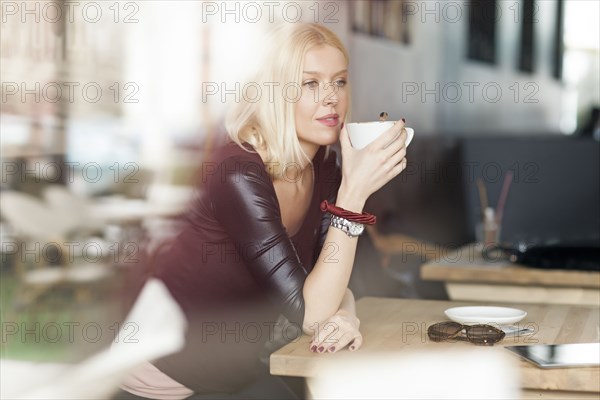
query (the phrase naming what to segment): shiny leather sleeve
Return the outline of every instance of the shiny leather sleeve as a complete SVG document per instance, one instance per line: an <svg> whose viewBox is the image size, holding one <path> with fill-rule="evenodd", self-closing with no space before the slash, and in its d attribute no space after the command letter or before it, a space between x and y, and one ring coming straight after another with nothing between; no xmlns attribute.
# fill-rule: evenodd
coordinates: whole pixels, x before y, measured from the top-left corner
<svg viewBox="0 0 600 400"><path fill-rule="evenodd" d="M307 274L281 221L280 210L274 187L263 163L256 160L255 156L249 155L228 157L220 163L217 173L209 184L212 207L216 218L222 225L228 235L233 241L250 272L260 285L266 289L274 303L282 306L282 313L292 322L302 326L305 309L303 294L303 287Z"/></svg>

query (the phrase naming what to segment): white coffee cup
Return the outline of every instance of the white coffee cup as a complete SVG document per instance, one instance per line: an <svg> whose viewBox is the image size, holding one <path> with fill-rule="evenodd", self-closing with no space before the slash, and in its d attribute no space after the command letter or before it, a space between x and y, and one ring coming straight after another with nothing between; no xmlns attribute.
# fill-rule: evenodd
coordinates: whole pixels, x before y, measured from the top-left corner
<svg viewBox="0 0 600 400"><path fill-rule="evenodd" d="M394 125L395 121L374 121L372 122L350 123L345 125L347 130L353 147L357 149L362 149L372 142L384 132ZM408 127L404 127L407 133L407 137L405 145L407 147L410 143L414 135L414 129Z"/></svg>

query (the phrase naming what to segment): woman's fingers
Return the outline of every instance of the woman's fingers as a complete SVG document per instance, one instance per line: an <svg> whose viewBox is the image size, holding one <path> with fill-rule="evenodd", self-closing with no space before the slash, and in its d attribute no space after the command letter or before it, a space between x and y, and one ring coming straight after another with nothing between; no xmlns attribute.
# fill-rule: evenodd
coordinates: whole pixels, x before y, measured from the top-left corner
<svg viewBox="0 0 600 400"><path fill-rule="evenodd" d="M386 173L403 160L406 154L405 142L407 135L406 130L402 129L401 133L396 138L393 143L390 144L384 149L376 148L371 149L379 163L379 168L382 168L383 173Z"/></svg>
<svg viewBox="0 0 600 400"><path fill-rule="evenodd" d="M356 186L356 182L364 183L356 193L366 198L379 189L400 173L407 165L403 161L406 155L406 140L408 135L404 127L404 122L400 120L365 148L360 150L353 149L346 130L342 129L340 137L342 148L342 155L344 162L342 168L343 177Z"/></svg>
<svg viewBox="0 0 600 400"><path fill-rule="evenodd" d="M403 158L400 162L393 167L392 168L389 173L390 179L390 180L397 176L406 168L407 164L407 159Z"/></svg>
<svg viewBox="0 0 600 400"><path fill-rule="evenodd" d="M338 330L325 338L322 342L312 342L310 347L310 351L319 353L334 352L341 350L349 344L354 342L359 335L360 337L360 333L357 329L353 329L343 332Z"/></svg>
<svg viewBox="0 0 600 400"><path fill-rule="evenodd" d="M396 152L405 147L405 145L407 137L407 133L405 129L402 129L398 136L396 136L394 140L381 150L384 153L390 155Z"/></svg>
<svg viewBox="0 0 600 400"><path fill-rule="evenodd" d="M333 341L336 335L339 331L339 326L332 322L328 322L323 325L324 326L316 331L314 335L313 340L310 345L311 351L316 352L323 352Z"/></svg>
<svg viewBox="0 0 600 400"><path fill-rule="evenodd" d="M389 146L388 148L381 151L382 156L386 161L387 165L391 167L390 162L392 166L400 162L402 158L406 155L406 148L404 145L404 141L401 136L397 141L397 142Z"/></svg>
<svg viewBox="0 0 600 400"><path fill-rule="evenodd" d="M372 176L373 179L377 176L381 176L385 179L389 179L389 172L396 166L405 158L406 154L406 148L400 143L391 146L387 149L381 150L377 156L378 160L378 165ZM398 139L398 142L401 142L401 139Z"/></svg>
<svg viewBox="0 0 600 400"><path fill-rule="evenodd" d="M406 149L402 147L399 151L391 156L385 166L385 172L389 171L394 167L403 161L403 160L406 156Z"/></svg>
<svg viewBox="0 0 600 400"><path fill-rule="evenodd" d="M332 339L334 340L329 340L330 343L328 343L323 352L335 352L340 350L347 346L354 338L355 336L354 332L346 332L337 338Z"/></svg>
<svg viewBox="0 0 600 400"><path fill-rule="evenodd" d="M362 345L363 341L363 338L361 334L359 332L359 335L355 337L352 343L350 343L349 350L351 351L355 351L359 349Z"/></svg>
<svg viewBox="0 0 600 400"><path fill-rule="evenodd" d="M395 124L382 134L368 146L373 147L379 149L384 148L394 142L397 138L401 132L401 131L404 126L404 122L401 120L399 120L394 123Z"/></svg>
<svg viewBox="0 0 600 400"><path fill-rule="evenodd" d="M315 332L313 339L309 346L312 352L322 353L339 351L355 340L360 334L358 329L359 323L358 319L352 320L348 320L344 317L340 317L336 315L329 320Z"/></svg>
<svg viewBox="0 0 600 400"><path fill-rule="evenodd" d="M340 330L339 324L330 320L325 323L317 330L315 338L315 344L321 344L331 336L336 334Z"/></svg>
<svg viewBox="0 0 600 400"><path fill-rule="evenodd" d="M340 131L340 138L339 136L340 144L342 150L352 147L351 142L348 135L345 124L344 125Z"/></svg>
<svg viewBox="0 0 600 400"><path fill-rule="evenodd" d="M383 148L385 150L389 149L391 147L393 148L404 147L406 140L407 136L407 132L404 128L400 128L402 129L397 133L397 135L393 137L391 141L385 144Z"/></svg>

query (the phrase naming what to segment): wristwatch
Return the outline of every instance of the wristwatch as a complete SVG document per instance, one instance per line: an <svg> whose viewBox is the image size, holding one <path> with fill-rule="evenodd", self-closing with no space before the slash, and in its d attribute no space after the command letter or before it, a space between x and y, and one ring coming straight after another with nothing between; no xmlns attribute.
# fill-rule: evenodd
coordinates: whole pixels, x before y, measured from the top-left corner
<svg viewBox="0 0 600 400"><path fill-rule="evenodd" d="M350 237L355 237L359 236L363 233L364 229L364 224L352 221L338 216L332 215L330 225L341 230L345 233Z"/></svg>

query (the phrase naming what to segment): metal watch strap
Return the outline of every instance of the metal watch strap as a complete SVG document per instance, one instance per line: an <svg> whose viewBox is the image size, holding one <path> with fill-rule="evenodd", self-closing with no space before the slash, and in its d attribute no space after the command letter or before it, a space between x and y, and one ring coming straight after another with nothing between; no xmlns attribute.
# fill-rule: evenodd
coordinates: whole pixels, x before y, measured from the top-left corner
<svg viewBox="0 0 600 400"><path fill-rule="evenodd" d="M358 237L363 233L364 229L364 224L352 221L335 215L331 215L331 220L330 225L336 228L341 230L345 233L350 237Z"/></svg>

